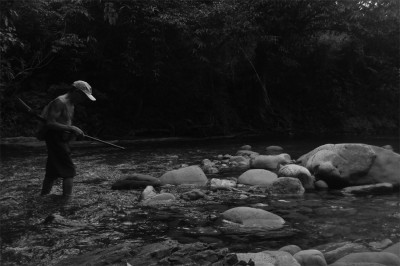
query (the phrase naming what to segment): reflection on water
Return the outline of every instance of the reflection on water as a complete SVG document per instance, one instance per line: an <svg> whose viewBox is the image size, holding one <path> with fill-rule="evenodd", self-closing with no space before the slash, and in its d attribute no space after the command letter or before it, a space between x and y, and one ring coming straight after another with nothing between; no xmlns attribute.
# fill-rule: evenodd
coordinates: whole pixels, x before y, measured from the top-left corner
<svg viewBox="0 0 400 266"><path fill-rule="evenodd" d="M169 206L148 207L138 206L137 201L141 191L114 191L110 189L112 183L123 175L134 173L149 174L158 177L178 164L199 164L204 158L213 159L219 154L234 154L242 144L250 144L254 151L263 154L266 146L279 145L294 159L320 145L328 143L359 142L380 146L390 144L399 152L398 140L382 139L370 141L253 141L249 140L233 141L214 141L210 143L198 142L187 144L142 147L130 146L125 152L104 147L74 149L74 159L77 165L79 175L75 179L75 197L71 203L65 205L59 202L56 196L42 198L38 196L44 171L45 151L41 149L3 150L1 170L1 235L3 246L3 260L18 264L28 260L42 264L55 262L69 256L128 241L147 243L161 240L169 237L184 243L199 241L219 244L234 251L253 252L268 249L276 249L288 244L296 244L304 249L331 242L348 241L366 243L373 241L381 241L387 238L395 242L400 241L400 212L399 194L366 196L360 197L339 195L333 191L308 193L301 197L274 198L256 195L242 199L236 192L210 192L208 199L188 202L180 201L177 205ZM287 225L280 230L247 232L224 225L217 217L222 212L235 206L247 206L260 208L274 213L285 219ZM230 172L215 177L238 177L241 172ZM46 218L53 214L63 217L46 223ZM59 184L55 188L54 194L62 194Z"/></svg>

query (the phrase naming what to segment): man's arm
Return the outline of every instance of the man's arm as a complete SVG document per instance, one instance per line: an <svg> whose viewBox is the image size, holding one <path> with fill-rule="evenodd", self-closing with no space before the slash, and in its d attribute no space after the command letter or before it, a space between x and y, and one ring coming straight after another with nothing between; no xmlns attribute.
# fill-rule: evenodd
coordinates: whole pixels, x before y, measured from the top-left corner
<svg viewBox="0 0 400 266"><path fill-rule="evenodd" d="M76 126L68 125L57 122L58 118L60 118L62 114L63 109L65 108L64 103L63 103L59 100L55 100L49 107L49 109L47 115L47 121L46 126L50 129L61 131L67 131L72 132L79 136L79 135L83 135L83 131L77 127Z"/></svg>

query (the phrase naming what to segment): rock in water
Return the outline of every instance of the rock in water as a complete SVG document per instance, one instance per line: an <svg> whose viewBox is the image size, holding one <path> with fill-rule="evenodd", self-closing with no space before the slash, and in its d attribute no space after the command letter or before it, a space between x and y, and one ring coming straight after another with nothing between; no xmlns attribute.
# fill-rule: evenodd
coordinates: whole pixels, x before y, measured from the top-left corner
<svg viewBox="0 0 400 266"><path fill-rule="evenodd" d="M250 164L251 168L260 169L265 169L273 171L277 171L278 170L280 165L284 165L290 163L291 157L287 154L280 154L278 155L260 155L252 159Z"/></svg>
<svg viewBox="0 0 400 266"><path fill-rule="evenodd" d="M281 177L293 177L299 179L306 190L309 190L314 189L314 182L315 180L308 169L302 166L294 164L289 164L281 167L278 172L278 176Z"/></svg>
<svg viewBox="0 0 400 266"><path fill-rule="evenodd" d="M155 177L149 175L141 174L134 174L117 181L112 185L112 189L115 190L125 190L136 189L140 189L144 188L148 186L158 186L161 184L159 179Z"/></svg>
<svg viewBox="0 0 400 266"><path fill-rule="evenodd" d="M151 199L152 198L157 195L157 192L153 189L155 188L151 186L147 186L142 193L140 197L141 198L139 199L143 201Z"/></svg>
<svg viewBox="0 0 400 266"><path fill-rule="evenodd" d="M355 265L363 263L379 263L383 265L390 266L396 266L400 265L400 258L395 255L391 253L387 252L361 252L359 253L352 253L341 258L339 260L329 266L332 266L353 265L351 264L352 262L354 266Z"/></svg>
<svg viewBox="0 0 400 266"><path fill-rule="evenodd" d="M269 193L276 195L303 195L305 191L305 190L301 183L299 179L291 177L280 177L273 181L272 185L269 189Z"/></svg>
<svg viewBox="0 0 400 266"><path fill-rule="evenodd" d="M284 251L264 251L256 253L236 253L237 258L240 263L234 265L245 265L266 266L300 266L300 264L296 261L292 255ZM246 264L242 263L245 262Z"/></svg>
<svg viewBox="0 0 400 266"><path fill-rule="evenodd" d="M229 190L230 189L236 187L236 182L232 180L225 180L213 178L210 182L210 187L212 190L223 189Z"/></svg>
<svg viewBox="0 0 400 266"><path fill-rule="evenodd" d="M359 195L363 194L367 195L374 194L389 194L393 192L393 185L389 183L380 183L378 184L371 185L355 186L347 187L343 189L342 188L342 193L347 194L354 194Z"/></svg>
<svg viewBox="0 0 400 266"><path fill-rule="evenodd" d="M162 185L169 184L173 185L190 184L202 186L203 186L208 182L207 178L201 168L197 166L190 166L182 168L175 170L174 170L167 172L160 177L160 181Z"/></svg>
<svg viewBox="0 0 400 266"><path fill-rule="evenodd" d="M328 184L330 188L339 188L347 186L375 184L388 182L395 185L400 185L400 155L394 152L380 147L364 144L327 144L317 148L310 152L302 156L297 160L301 165L306 167L318 179L322 179Z"/></svg>
<svg viewBox="0 0 400 266"><path fill-rule="evenodd" d="M238 179L238 183L247 185L256 186L266 187L272 185L273 181L277 179L277 175L274 173L270 171L262 169L252 169L245 172L241 175L240 175Z"/></svg>
<svg viewBox="0 0 400 266"><path fill-rule="evenodd" d="M257 227L271 230L276 229L282 228L285 222L283 218L270 212L260 209L253 208L247 207L237 207L228 210L222 213L222 217L227 220L236 223L244 225L246 227Z"/></svg>

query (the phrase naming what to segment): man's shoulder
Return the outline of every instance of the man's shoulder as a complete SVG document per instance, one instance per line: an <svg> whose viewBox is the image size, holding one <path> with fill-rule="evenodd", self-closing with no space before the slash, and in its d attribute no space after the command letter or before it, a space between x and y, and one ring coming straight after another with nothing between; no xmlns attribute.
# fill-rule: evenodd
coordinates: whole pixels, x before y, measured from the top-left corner
<svg viewBox="0 0 400 266"><path fill-rule="evenodd" d="M64 107L68 105L68 102L65 96L66 95L62 95L60 96L59 96L52 101L51 104L52 105L56 107Z"/></svg>

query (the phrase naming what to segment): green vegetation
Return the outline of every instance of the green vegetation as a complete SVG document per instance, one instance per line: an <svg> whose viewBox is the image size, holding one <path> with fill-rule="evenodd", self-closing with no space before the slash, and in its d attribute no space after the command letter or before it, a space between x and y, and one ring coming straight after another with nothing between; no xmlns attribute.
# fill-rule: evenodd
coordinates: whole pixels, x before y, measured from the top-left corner
<svg viewBox="0 0 400 266"><path fill-rule="evenodd" d="M11 0L2 2L0 43L1 57L1 136L32 135L36 123L18 111L14 97L20 96L39 111L50 99L64 91L65 85L81 78L91 84L98 101L77 110L76 123L93 136L128 138L136 136L199 136L222 135L245 132L259 132L275 134L324 134L328 133L373 134L396 133L399 126L399 0L352 1L300 0L254 0L246 1L224 0L134 0L130 1L92 0Z"/></svg>

